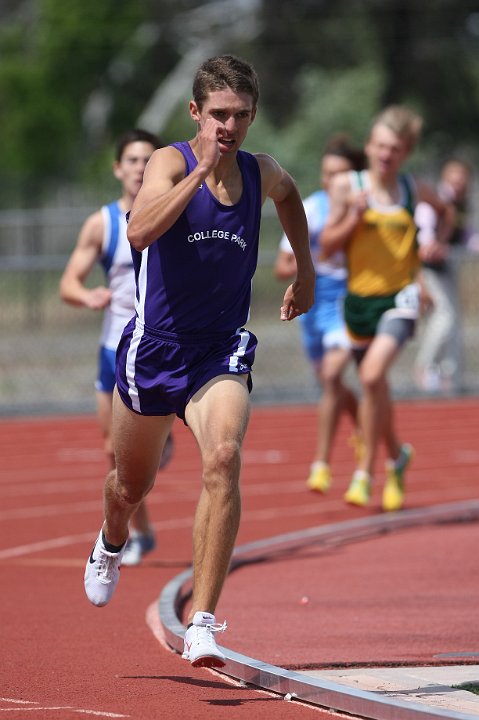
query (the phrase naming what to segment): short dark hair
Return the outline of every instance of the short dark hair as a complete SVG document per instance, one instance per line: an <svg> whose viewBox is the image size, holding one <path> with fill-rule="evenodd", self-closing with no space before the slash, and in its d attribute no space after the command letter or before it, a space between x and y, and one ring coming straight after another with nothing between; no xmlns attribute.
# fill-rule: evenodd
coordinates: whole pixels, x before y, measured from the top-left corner
<svg viewBox="0 0 479 720"><path fill-rule="evenodd" d="M116 144L115 155L115 160L120 163L123 153L127 145L136 142L145 142L151 144L156 149L163 147L165 145L158 136L145 130L139 128L135 128L127 131L119 138Z"/></svg>
<svg viewBox="0 0 479 720"><path fill-rule="evenodd" d="M256 72L250 63L232 55L223 55L210 58L199 67L194 79L192 91L194 100L197 106L201 110L203 104L207 97L209 92L229 87L235 92L242 92L248 94L252 97L254 106L256 106L259 98L259 82Z"/></svg>
<svg viewBox="0 0 479 720"><path fill-rule="evenodd" d="M349 161L353 169L357 171L365 169L366 165L366 158L363 149L353 145L348 135L343 133L339 133L330 137L327 142L324 149L324 155L331 155L343 158Z"/></svg>

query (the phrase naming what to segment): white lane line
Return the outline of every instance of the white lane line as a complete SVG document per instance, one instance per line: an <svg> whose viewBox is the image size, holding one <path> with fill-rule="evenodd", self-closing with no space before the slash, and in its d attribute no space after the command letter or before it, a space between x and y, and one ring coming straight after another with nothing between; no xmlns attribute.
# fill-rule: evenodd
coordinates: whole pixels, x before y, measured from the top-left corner
<svg viewBox="0 0 479 720"><path fill-rule="evenodd" d="M0 560L6 560L35 553L76 544L93 543L98 534L98 527L96 530L76 535L65 536L4 549L0 551ZM193 523L193 515L184 518L161 521L153 524L154 528L160 530L174 530L184 528L192 527Z"/></svg>
<svg viewBox="0 0 479 720"><path fill-rule="evenodd" d="M97 513L101 507L101 489L97 499L79 503L40 505L0 510L0 520L6 521L57 516L61 517L84 513ZM327 509L343 507L344 503L340 500L331 501L327 500L323 496L306 491L302 482L296 481L285 482L281 481L274 486L274 493L276 497L282 496L304 494L308 493L313 508L312 512L321 512ZM149 495L148 501L150 505L160 505L166 507L170 504L176 505L180 502L185 503L197 503L199 489L186 488L185 484L177 493L166 494L161 488L161 481L158 479L158 490ZM242 497L271 496L271 483L253 483L242 488ZM417 503L426 503L435 502L438 491L419 490L407 492L407 500ZM470 483L461 485L461 492L468 493L470 489L475 495L477 483L472 476ZM444 490L442 497L454 499L458 490L452 486L450 494ZM276 512L275 508L270 505L264 512Z"/></svg>
<svg viewBox="0 0 479 720"><path fill-rule="evenodd" d="M87 480L80 480L72 482L65 482L65 480L53 482L24 484L19 484L13 483L2 487L1 492L2 497L34 496L53 495L75 493L88 491L97 492L101 490L102 482L97 480L91 479Z"/></svg>
<svg viewBox="0 0 479 720"><path fill-rule="evenodd" d="M315 516L340 510L344 508L343 499L327 500L320 496L317 503L310 500L307 504L294 506L289 505L281 508L265 508L257 510L247 510L242 513L242 523L281 519L283 517L290 517L292 513L297 517ZM0 560L6 560L64 546L94 542L99 530L90 532L76 535L71 535L0 550ZM169 531L193 527L193 514L182 518L174 518L153 523L154 529L158 531ZM407 493L408 500L422 506L433 504L437 499L437 491L419 491ZM455 502L471 499L470 494L466 492L467 488L462 488L465 494L461 498L453 488L449 494L444 492L442 498L443 502ZM475 484L470 486L475 489Z"/></svg>
<svg viewBox="0 0 479 720"><path fill-rule="evenodd" d="M39 706L31 707L14 708L0 708L0 712L22 712L59 711L63 711L68 710L74 713L90 715L109 718L127 718L131 716L127 715L102 711L96 711L78 708L71 706Z"/></svg>
<svg viewBox="0 0 479 720"><path fill-rule="evenodd" d="M79 503L58 505L50 505L13 509L0 512L0 520L5 521L32 518L57 516L79 514L77 513L97 512L102 505L101 497L98 500Z"/></svg>
<svg viewBox="0 0 479 720"><path fill-rule="evenodd" d="M76 478L78 486L82 478L86 480L96 481L101 484L107 473L102 456L99 465L84 462L69 468L59 464L52 466L18 469L14 467L7 470L0 470L0 485L15 488L14 495L29 491L22 490L22 485L34 489L36 483L38 487L37 492L44 492L43 487L58 485L72 485L71 479ZM251 450L243 452L243 465L268 465L287 464L290 458L288 454L276 449L271 449L263 451L257 451ZM195 464L182 469L181 473L182 479L185 475L196 479L201 476L201 468ZM50 478L49 483L43 483L46 475Z"/></svg>
<svg viewBox="0 0 479 720"><path fill-rule="evenodd" d="M87 501L67 504L63 503L44 505L36 505L7 509L0 511L0 520L6 521L56 515L61 516L89 512L97 512L102 503L101 496L101 485L97 483L96 487L98 500ZM199 488L198 475L194 477L195 483L191 483L191 487L186 488L186 483L182 478L182 488L178 489L177 481L175 486L179 491L167 495L161 488L162 480L158 479L158 490L148 497L148 504L160 504L164 506L171 503L176 505L179 501L196 503L199 495ZM271 495L271 483L259 483L244 486L242 493L243 498L261 495L267 496ZM303 484L297 481L281 482L275 487L275 495L296 494L305 492ZM79 482L76 486L78 491L84 488Z"/></svg>
<svg viewBox="0 0 479 720"><path fill-rule="evenodd" d="M94 542L95 537L95 533L82 533L84 534L66 536L13 547L0 550L0 560L16 557L42 551L90 541Z"/></svg>
<svg viewBox="0 0 479 720"><path fill-rule="evenodd" d="M49 463L45 464L43 455L39 464L35 464L29 468L19 468L18 465L24 456L20 457L9 469L0 469L0 483L18 482L30 482L36 478L40 484L46 475L59 478L83 476L104 478L108 471L105 464L105 457L102 450L99 455L90 452L71 454L56 458L55 464ZM252 450L247 449L243 451L242 459L243 465L252 465L257 464L266 465L287 464L290 460L290 454L278 449L271 448L266 450ZM199 458L192 458L192 464L182 468L181 474L194 472L197 477L200 473ZM71 459L71 465L65 462L65 457Z"/></svg>
<svg viewBox="0 0 479 720"><path fill-rule="evenodd" d="M158 600L155 600L146 610L145 618L146 624L155 637L166 651L173 653L175 652L168 644L165 637L162 624L158 612Z"/></svg>
<svg viewBox="0 0 479 720"><path fill-rule="evenodd" d="M98 711L81 708L77 708L73 706L41 706L39 702L0 697L0 702L13 704L14 705L21 705L22 707L14 707L0 708L0 712L24 712L28 711L32 712L47 711L69 710L75 713L91 715L100 717L115 718L126 718L131 716L122 714L105 711ZM27 705L31 707L24 707Z"/></svg>

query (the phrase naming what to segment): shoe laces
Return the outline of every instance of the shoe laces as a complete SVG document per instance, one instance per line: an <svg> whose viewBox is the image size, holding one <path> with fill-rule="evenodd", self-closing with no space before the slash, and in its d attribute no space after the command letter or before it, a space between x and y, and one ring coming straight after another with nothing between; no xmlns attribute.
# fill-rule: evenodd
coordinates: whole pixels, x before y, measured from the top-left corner
<svg viewBox="0 0 479 720"><path fill-rule="evenodd" d="M205 639L211 644L213 644L214 638L214 634L219 632L223 632L227 629L227 625L226 620L222 623L218 623L195 626L197 630L196 637L199 642L200 638ZM204 634L199 631L203 630L207 631Z"/></svg>
<svg viewBox="0 0 479 720"><path fill-rule="evenodd" d="M224 623L218 623L207 625L213 633L219 632L223 632L227 629L227 625L226 620L222 622Z"/></svg>
<svg viewBox="0 0 479 720"><path fill-rule="evenodd" d="M113 581L118 568L118 553L110 553L102 548L99 548L99 554L96 560L97 566L97 577L100 582L107 584Z"/></svg>

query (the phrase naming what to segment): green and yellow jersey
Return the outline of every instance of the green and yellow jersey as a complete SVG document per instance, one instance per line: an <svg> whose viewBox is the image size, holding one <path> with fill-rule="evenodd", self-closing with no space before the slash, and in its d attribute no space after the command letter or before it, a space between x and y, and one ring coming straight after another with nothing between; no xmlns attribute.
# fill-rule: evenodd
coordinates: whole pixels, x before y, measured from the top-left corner
<svg viewBox="0 0 479 720"><path fill-rule="evenodd" d="M414 186L412 178L406 174L398 177L401 196L398 204L387 206L380 205L370 196L369 207L363 214L349 241L346 251L348 274L348 292L345 302L345 317L350 335L356 340L370 338L374 336L379 319L384 312L395 307L397 294L404 288L413 283L420 266L416 236L417 230L414 220ZM351 172L352 190L368 189L369 183L368 170L359 173Z"/></svg>
<svg viewBox="0 0 479 720"><path fill-rule="evenodd" d="M363 215L350 240L346 251L348 268L348 288L351 293L365 297L390 295L397 292L413 281L419 267L416 236L417 230L414 220L414 197L412 179L408 176L402 174L399 178L401 193L401 204L390 206L380 206L371 199L370 206ZM357 188L368 187L366 170L359 173L351 173Z"/></svg>

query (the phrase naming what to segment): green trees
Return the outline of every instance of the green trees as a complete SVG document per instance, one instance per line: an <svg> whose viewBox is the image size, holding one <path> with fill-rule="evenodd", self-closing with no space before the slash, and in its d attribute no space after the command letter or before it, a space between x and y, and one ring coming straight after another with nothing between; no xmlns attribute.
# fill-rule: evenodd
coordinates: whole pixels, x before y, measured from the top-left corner
<svg viewBox="0 0 479 720"><path fill-rule="evenodd" d="M101 127L102 132L95 134L95 123L111 128L132 122L143 106L144 98L129 97L129 112L118 112L115 96L121 97L128 58L125 48L133 53L132 38L144 19L142 4L115 0L74 0L66 3L61 0L39 0L23 4L23 11L5 16L0 27L0 118L4 141L0 145L0 177L2 181L2 204L14 201L16 197L22 197L27 204L33 195L39 195L48 183L79 176L83 168L86 151L100 149L102 142L111 140L108 131ZM122 72L115 68L115 60L123 63Z"/></svg>
<svg viewBox="0 0 479 720"><path fill-rule="evenodd" d="M0 206L37 203L52 187L71 180L87 182L120 131L135 124L159 86L193 49L237 53L253 61L260 75L262 90L260 114L249 139L249 146L267 147L293 171L306 192L316 183L316 162L326 136L340 128L361 142L372 114L389 102L406 102L414 105L425 117L425 140L422 151L429 159L464 147L471 158L477 155L479 116L479 13L476 0L444 0L428 3L405 0L237 0L196 1L192 0L69 0L24 0L20 3L4 3L0 11L0 125L4 139L0 146ZM169 140L192 132L183 108L168 108L166 124L152 130L160 131Z"/></svg>

